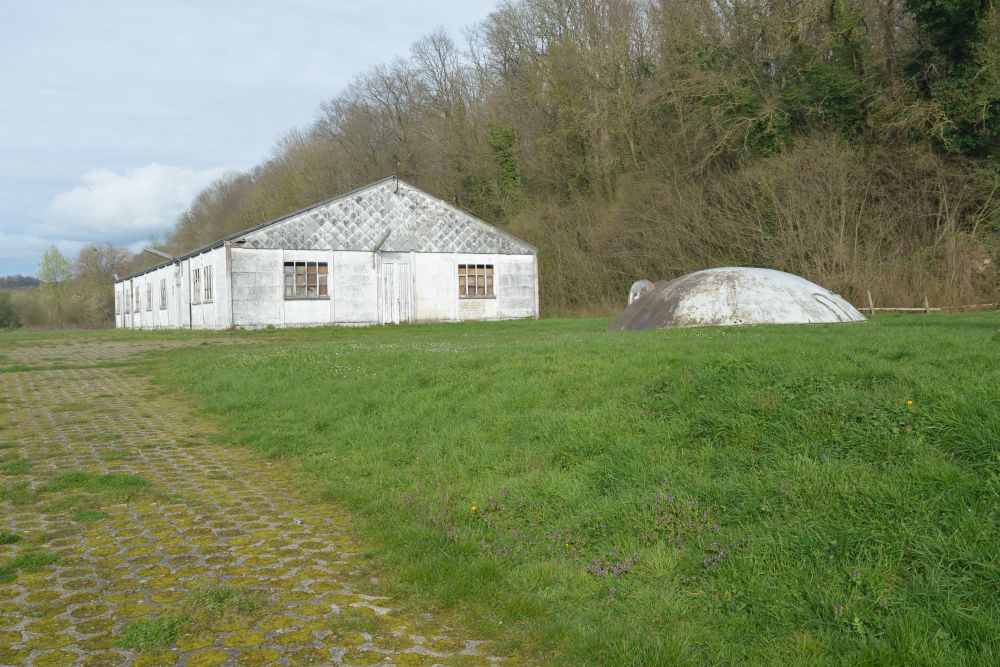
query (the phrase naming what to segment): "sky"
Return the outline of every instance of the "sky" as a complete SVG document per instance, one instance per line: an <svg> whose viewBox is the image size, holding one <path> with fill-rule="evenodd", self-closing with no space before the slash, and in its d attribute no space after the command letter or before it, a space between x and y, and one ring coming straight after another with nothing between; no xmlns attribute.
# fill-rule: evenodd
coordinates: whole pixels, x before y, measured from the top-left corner
<svg viewBox="0 0 1000 667"><path fill-rule="evenodd" d="M373 65L406 55L412 42L441 26L460 42L463 29L487 17L497 0L373 0L365 2L293 0L0 0L0 274L36 275L42 251L53 244L72 259L84 243L111 241L137 250L150 238L164 236L202 188L227 171L247 169L269 157L278 138L293 128L308 126L317 117L320 103L338 94L354 77Z"/></svg>

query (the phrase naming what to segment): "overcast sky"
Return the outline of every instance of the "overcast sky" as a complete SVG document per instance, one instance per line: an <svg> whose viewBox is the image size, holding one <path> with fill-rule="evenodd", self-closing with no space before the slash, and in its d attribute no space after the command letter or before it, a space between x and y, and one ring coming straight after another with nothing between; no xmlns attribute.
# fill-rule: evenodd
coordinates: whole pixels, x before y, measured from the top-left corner
<svg viewBox="0 0 1000 667"><path fill-rule="evenodd" d="M135 246L153 235L162 236L202 187L227 170L248 168L268 157L277 138L290 129L307 125L316 117L320 103L340 92L352 77L372 65L407 54L411 43L434 28L443 27L460 41L462 29L485 18L497 0L376 0L365 2L301 0L1 0L0 5L0 274L35 274L42 251L53 243L72 259L83 243L108 241Z"/></svg>

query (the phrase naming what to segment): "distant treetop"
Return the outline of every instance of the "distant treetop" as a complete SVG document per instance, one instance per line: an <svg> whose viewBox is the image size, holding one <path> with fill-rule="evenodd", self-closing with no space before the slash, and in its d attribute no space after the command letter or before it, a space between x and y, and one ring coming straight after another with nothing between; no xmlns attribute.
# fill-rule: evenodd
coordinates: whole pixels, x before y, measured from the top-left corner
<svg viewBox="0 0 1000 667"><path fill-rule="evenodd" d="M13 289L31 287L39 285L41 281L33 276L16 274L14 275L0 276L0 288Z"/></svg>

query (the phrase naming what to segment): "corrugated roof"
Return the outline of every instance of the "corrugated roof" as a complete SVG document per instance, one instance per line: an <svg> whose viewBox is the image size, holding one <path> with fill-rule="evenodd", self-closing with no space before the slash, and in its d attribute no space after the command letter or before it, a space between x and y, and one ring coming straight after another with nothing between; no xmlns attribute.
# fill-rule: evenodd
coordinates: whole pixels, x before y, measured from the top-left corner
<svg viewBox="0 0 1000 667"><path fill-rule="evenodd" d="M536 252L533 246L409 184L399 180L391 195L360 197L361 193L372 191L396 179L390 176L222 238L178 257L126 276L118 282L131 279L212 250L234 240L243 240L246 248L320 249L343 250L374 250L379 241L384 241L380 249L386 251L458 252L499 252L515 255L514 250Z"/></svg>

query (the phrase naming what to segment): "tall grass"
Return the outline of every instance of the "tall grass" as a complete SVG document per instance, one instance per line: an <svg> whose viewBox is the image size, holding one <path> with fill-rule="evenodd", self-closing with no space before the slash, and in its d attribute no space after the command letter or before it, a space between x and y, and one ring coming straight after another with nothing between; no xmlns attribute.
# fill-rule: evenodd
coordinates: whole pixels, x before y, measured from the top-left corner
<svg viewBox="0 0 1000 667"><path fill-rule="evenodd" d="M995 664L1000 658L1000 559L997 551L1000 483L1000 316L987 315L882 317L861 325L761 327L606 333L602 321L554 321L259 333L260 346L172 351L154 369L159 380L187 393L203 412L219 418L233 437L273 457L298 457L322 481L329 497L357 512L381 562L402 592L465 612L471 621L555 662L570 664Z"/></svg>

